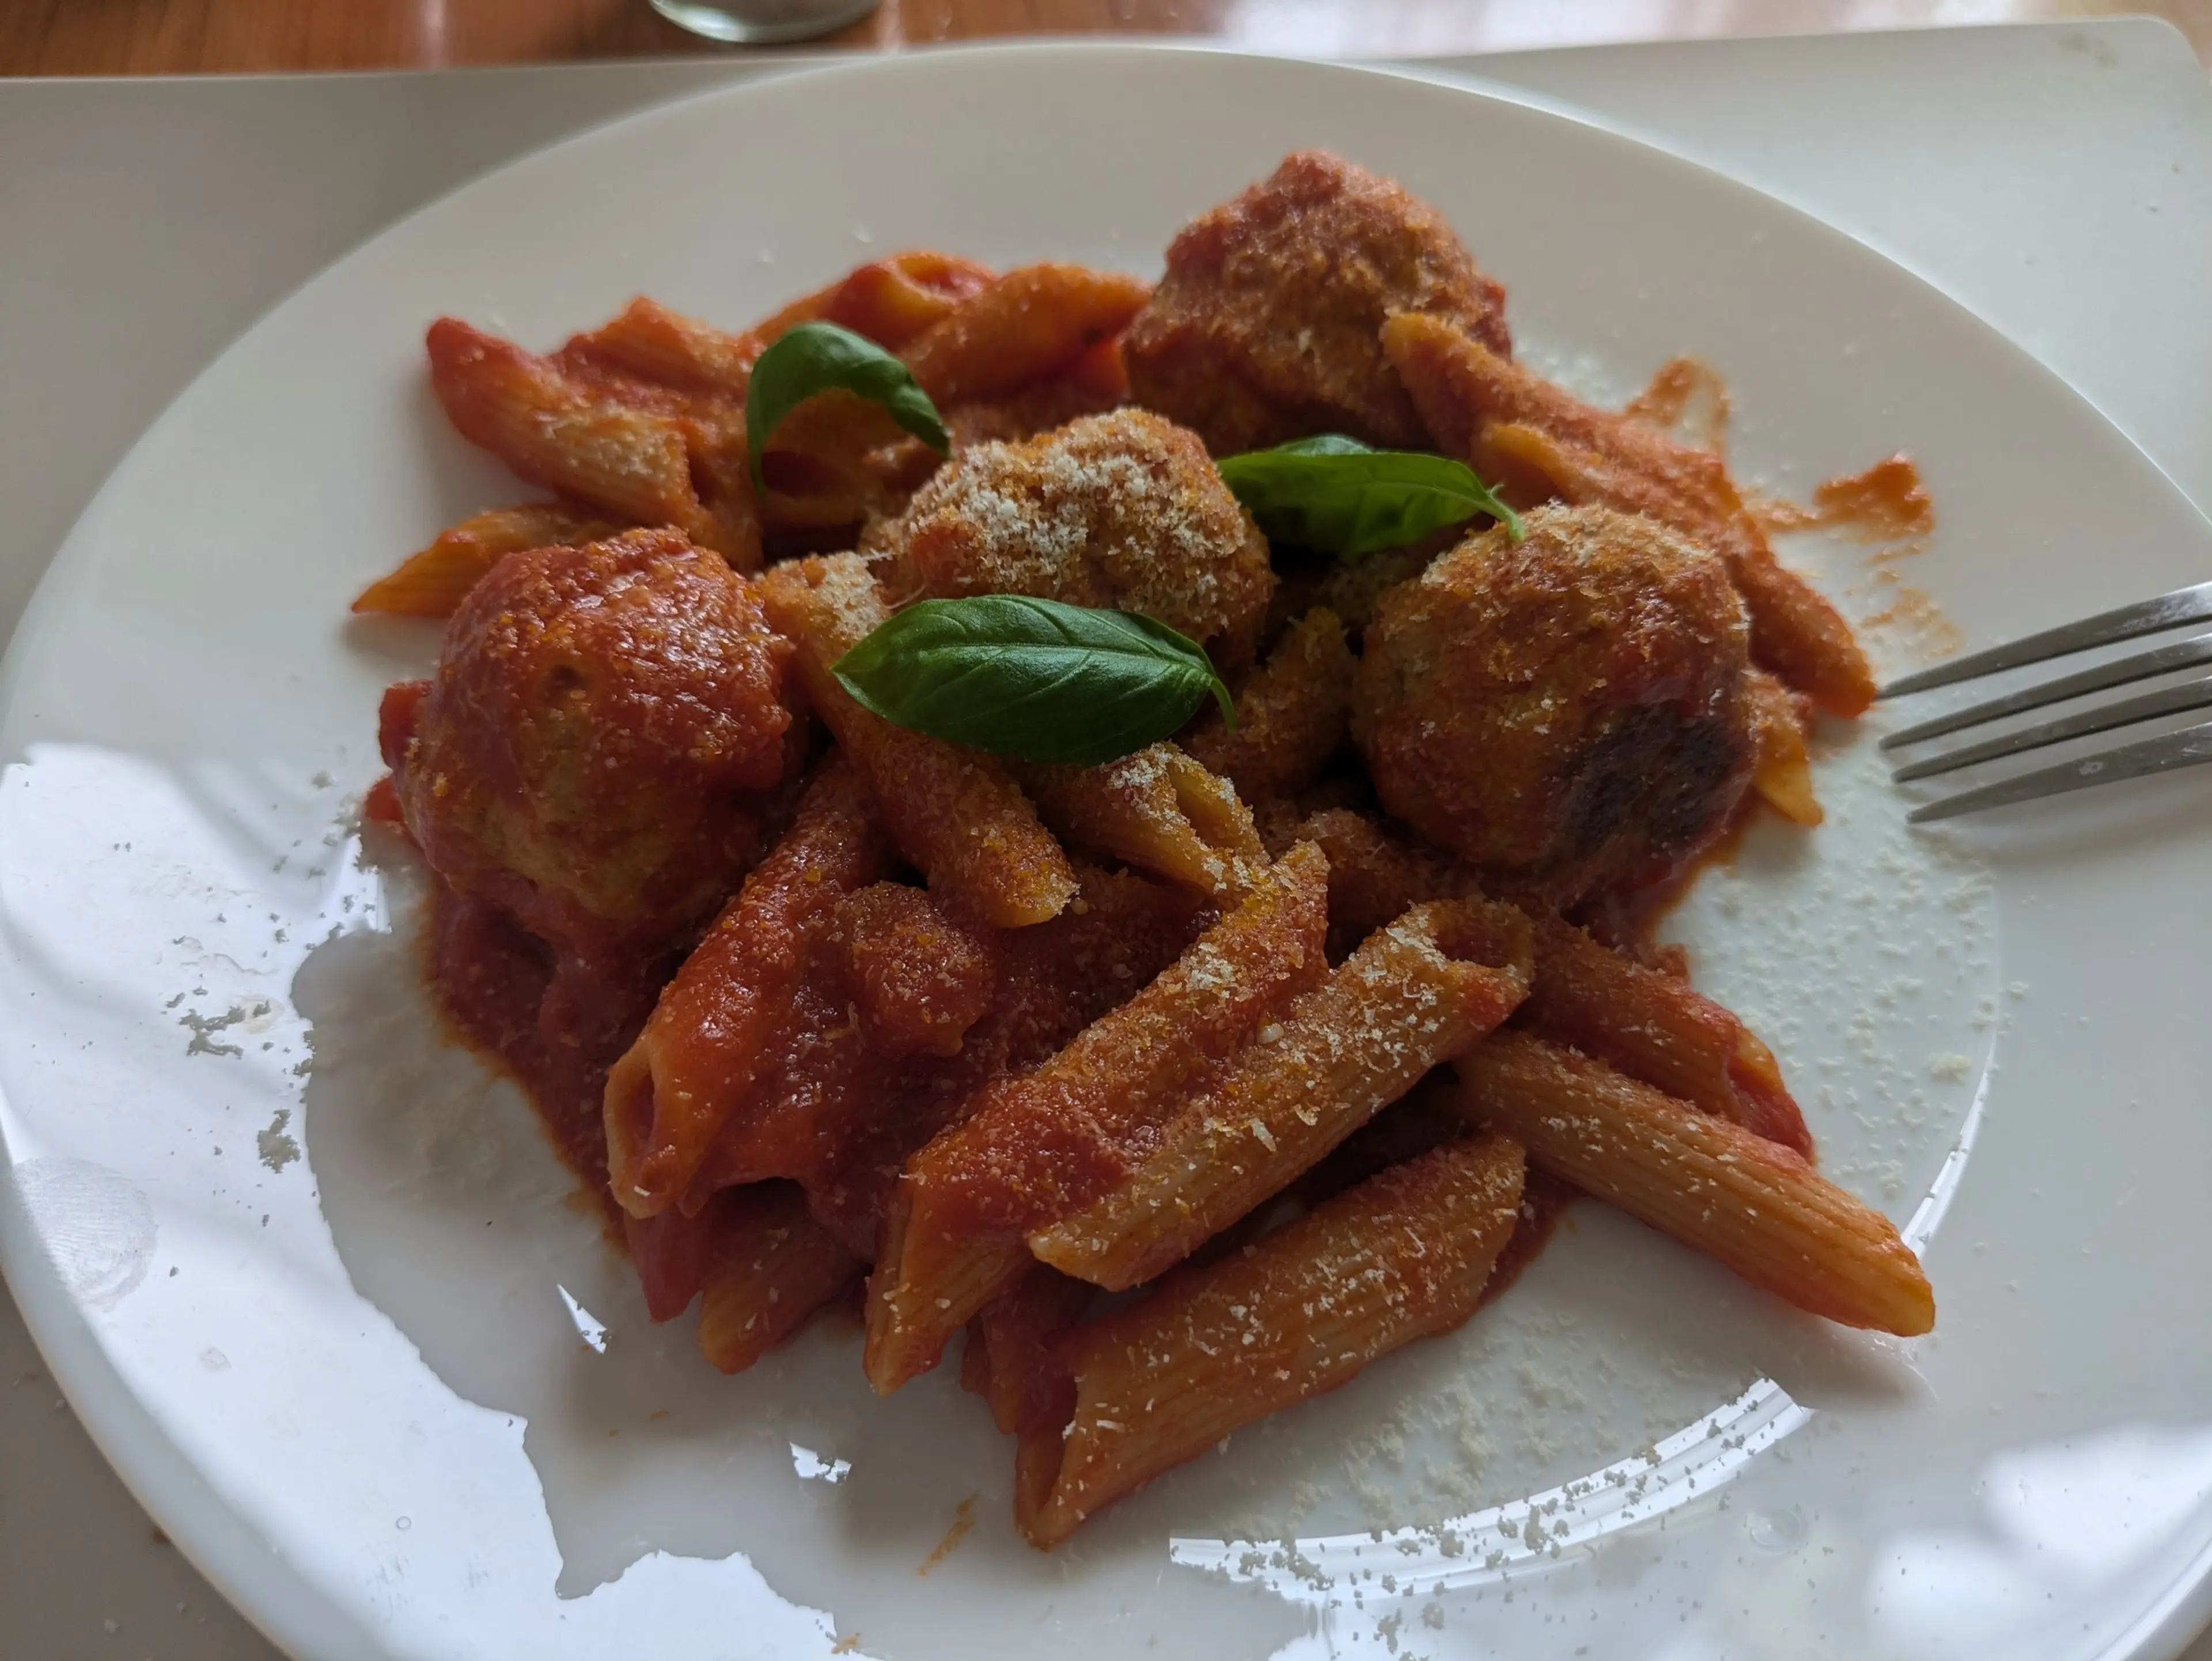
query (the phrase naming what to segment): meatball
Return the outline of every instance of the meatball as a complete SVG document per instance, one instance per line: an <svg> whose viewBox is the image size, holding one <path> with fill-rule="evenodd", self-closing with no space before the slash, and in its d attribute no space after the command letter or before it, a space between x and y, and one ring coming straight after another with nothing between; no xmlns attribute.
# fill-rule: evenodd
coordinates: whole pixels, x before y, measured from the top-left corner
<svg viewBox="0 0 2212 1661"><path fill-rule="evenodd" d="M679 945L736 885L763 849L768 795L785 781L798 738L782 693L789 644L769 629L751 587L716 554L695 548L678 531L634 531L584 547L548 547L507 555L475 587L450 620L434 679L397 687L387 696L381 739L406 826L429 863L455 890L499 906L565 952L601 961Z"/></svg>
<svg viewBox="0 0 2212 1661"><path fill-rule="evenodd" d="M1549 506L1526 515L1527 540L1516 546L1501 526L1477 534L1383 597L1368 629L1354 693L1353 730L1383 804L1435 843L1565 902L1611 887L1639 885L1674 873L1723 829L1749 780L1754 756L1747 615L1719 557L1651 520L1601 508Z"/></svg>
<svg viewBox="0 0 2212 1661"><path fill-rule="evenodd" d="M1206 646L1225 665L1248 660L1255 646L1275 582L1265 539L1220 478L1197 436L1153 414L1123 410L1081 418L1026 442L983 444L961 451L917 493L904 516L870 545L888 552L891 591L945 597L1011 593L1145 613Z"/></svg>
<svg viewBox="0 0 2212 1661"><path fill-rule="evenodd" d="M1428 434L1378 342L1385 318L1396 312L1430 313L1460 326L1500 355L1510 355L1502 286L1481 273L1441 215L1395 185L1323 151L1291 154L1269 179L1188 224L1167 250L1165 275L1123 340L1134 400L1197 430L1216 456L1338 431L1381 447L1427 447Z"/></svg>

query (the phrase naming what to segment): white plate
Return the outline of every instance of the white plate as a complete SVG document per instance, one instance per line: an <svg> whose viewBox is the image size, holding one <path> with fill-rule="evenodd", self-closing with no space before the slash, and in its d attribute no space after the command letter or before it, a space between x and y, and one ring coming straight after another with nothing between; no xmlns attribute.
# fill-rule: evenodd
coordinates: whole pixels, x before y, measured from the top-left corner
<svg viewBox="0 0 2212 1661"><path fill-rule="evenodd" d="M57 560L0 677L0 966L7 1273L58 1373L106 1450L179 1543L283 1645L312 1656L763 1655L1074 1656L2166 1657L2201 1619L2212 1544L2212 1214L2198 1197L2211 1159L2203 781L2131 786L1942 841L1906 837L1863 738L1823 760L1833 818L1810 839L1765 834L1680 914L1702 979L1778 1043L1834 1173L1930 1238L1939 1335L1913 1347L1867 1342L1797 1317L1591 1206L1500 1305L1124 1504L1050 1559L1018 1545L1006 1517L1009 1451L942 1374L883 1404L866 1396L850 1337L823 1331L734 1383L698 1362L685 1328L654 1329L508 1091L425 1035L403 932L404 876L359 865L345 806L373 776L375 694L428 660L428 631L345 625L349 593L441 523L520 491L445 429L422 381L420 328L445 310L549 344L640 291L733 324L876 251L931 242L1000 261L1064 256L1151 270L1175 225L1304 143L1334 146L1436 201L1512 290L1511 315L1531 354L1595 389L1619 391L1681 349L1719 363L1737 392L1744 470L1796 487L1904 447L1923 462L1943 522L1908 575L1978 641L2203 576L2212 529L2084 402L1966 313L1855 244L1753 193L1638 145L1525 106L1362 71L1138 49L1039 48L890 60L730 92L631 120L507 168L398 226L283 305L198 380L120 468ZM1826 550L1832 585L1881 605L1858 549ZM969 1494L974 1531L921 1577Z"/></svg>

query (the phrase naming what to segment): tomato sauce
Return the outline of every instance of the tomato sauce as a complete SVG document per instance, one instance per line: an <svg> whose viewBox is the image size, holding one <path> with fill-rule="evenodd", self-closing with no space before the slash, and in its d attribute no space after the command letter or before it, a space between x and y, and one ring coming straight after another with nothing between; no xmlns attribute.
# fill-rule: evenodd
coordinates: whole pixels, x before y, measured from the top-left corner
<svg viewBox="0 0 2212 1661"><path fill-rule="evenodd" d="M1624 405L1623 414L1672 433L1683 442L1717 453L1724 453L1732 405L1725 381L1712 367L1696 358L1685 356L1670 360L1656 372L1649 386Z"/></svg>
<svg viewBox="0 0 2212 1661"><path fill-rule="evenodd" d="M1896 543L1927 538L1936 528L1935 508L1914 461L1899 453L1857 472L1830 478L1817 484L1809 504L1769 498L1751 504L1761 527L1774 534L1832 528L1870 543Z"/></svg>
<svg viewBox="0 0 2212 1661"><path fill-rule="evenodd" d="M429 933L429 981L444 1014L462 1039L520 1084L556 1151L612 1224L620 1220L608 1186L602 1104L607 1069L634 1037L651 1007L663 975L642 969L623 977L594 973L573 962L559 963L550 949L495 909L458 894L441 881L433 898Z"/></svg>

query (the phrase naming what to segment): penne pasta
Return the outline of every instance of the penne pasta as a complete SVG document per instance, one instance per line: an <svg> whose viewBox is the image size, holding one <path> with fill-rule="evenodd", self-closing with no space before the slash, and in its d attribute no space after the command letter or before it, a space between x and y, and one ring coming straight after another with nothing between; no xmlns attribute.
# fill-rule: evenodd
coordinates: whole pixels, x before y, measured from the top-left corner
<svg viewBox="0 0 2212 1661"><path fill-rule="evenodd" d="M924 891L898 884L880 882L843 898L837 907L834 933L842 986L856 1017L878 1048L890 1055L952 1057L961 1053L966 1034L985 1013L995 993L1001 953L997 930L968 925L936 905Z"/></svg>
<svg viewBox="0 0 2212 1661"><path fill-rule="evenodd" d="M835 758L819 771L802 800L793 826L745 882L661 995L642 1032L609 1072L605 1108L610 1180L615 1200L633 1218L650 1218L665 1210L686 1191L723 1126L754 1084L764 1061L764 1043L799 983L805 931L846 894L880 876L888 850L865 782L849 764Z"/></svg>
<svg viewBox="0 0 2212 1661"><path fill-rule="evenodd" d="M1785 1086L1773 1053L1729 1011L1693 990L1681 977L1638 963L1553 916L1535 920L1535 980L1521 1022L1541 1037L1575 1047L1643 1081L1809 1158L1814 1146L1801 1110Z"/></svg>
<svg viewBox="0 0 2212 1661"><path fill-rule="evenodd" d="M1285 1200L1310 1208L1387 1169L1465 1136L1466 1123L1449 1099L1457 1088L1448 1068L1438 1068L1424 1077L1413 1088L1356 1131L1284 1194ZM1223 1242L1237 1238L1241 1228L1215 1238Z"/></svg>
<svg viewBox="0 0 2212 1661"><path fill-rule="evenodd" d="M1593 408L1437 318L1407 313L1392 317L1382 331L1385 349L1440 448L1468 458L1485 477L1501 480L1522 500L1559 496L1573 504L1594 503L1646 514L1707 545L1724 558L1752 620L1753 653L1763 664L1839 715L1856 716L1872 703L1875 688L1870 667L1843 618L1810 584L1780 563L1717 454L1692 448L1641 421Z"/></svg>
<svg viewBox="0 0 2212 1661"><path fill-rule="evenodd" d="M639 1276L649 1317L658 1323L674 1319L690 1307L703 1284L708 1259L708 1226L705 1220L668 1210L645 1220L624 1214L623 1222L626 1246Z"/></svg>
<svg viewBox="0 0 2212 1661"><path fill-rule="evenodd" d="M866 1266L811 1216L801 1189L788 1183L766 1183L723 1190L701 1217L705 1236L699 1342L704 1359L726 1374L743 1371L795 1332L811 1315L856 1282Z"/></svg>
<svg viewBox="0 0 2212 1661"><path fill-rule="evenodd" d="M1755 758L1753 788L1760 797L1792 822L1809 827L1821 823L1825 815L1815 794L1808 748L1810 715L1801 698L1772 676L1756 670L1748 678Z"/></svg>
<svg viewBox="0 0 2212 1661"><path fill-rule="evenodd" d="M926 874L933 891L998 928L1020 928L1057 916L1076 892L1076 879L1064 853L1002 764L991 757L892 725L855 703L832 673L834 664L890 614L862 557L848 554L789 562L762 578L761 596L771 622L799 646L794 664L807 698L872 785L878 807L897 849Z"/></svg>
<svg viewBox="0 0 2212 1661"><path fill-rule="evenodd" d="M1160 743L1107 764L1092 767L1029 766L1015 770L1046 823L1057 836L1231 903L1246 892L1269 860L1250 816L1234 788L1171 743Z"/></svg>
<svg viewBox="0 0 2212 1661"><path fill-rule="evenodd" d="M1528 922L1510 907L1440 901L1417 906L1366 940L1322 986L1303 995L1237 1057L1225 1078L1163 1129L1156 1147L1134 1172L1092 1203L1028 1237L1032 1253L1043 1263L1114 1291L1152 1279L1293 1182L1437 1065L1465 1052L1511 1013L1528 990L1531 950Z"/></svg>
<svg viewBox="0 0 2212 1661"><path fill-rule="evenodd" d="M678 1208L696 1211L731 1185L786 1178L804 1187L815 1216L857 1256L876 1256L889 1202L908 1158L961 1116L968 1098L989 1081L1032 1068L1168 964L1196 933L1193 897L1129 875L1083 870L1082 903L1048 923L1003 934L945 911L921 889L879 882L844 895L805 925L795 976L763 1035L752 1080L725 1118Z"/></svg>
<svg viewBox="0 0 2212 1661"><path fill-rule="evenodd" d="M1354 664L1342 624L1333 611L1317 607L1297 619L1238 691L1236 700L1237 726L1231 730L1216 710L1209 710L1184 740L1185 748L1208 769L1228 778L1248 802L1291 796L1311 785L1341 745L1347 732Z"/></svg>
<svg viewBox="0 0 2212 1661"><path fill-rule="evenodd" d="M908 251L858 267L827 292L820 315L892 351L897 352L987 289L997 279L988 267L957 256L931 250Z"/></svg>
<svg viewBox="0 0 2212 1661"><path fill-rule="evenodd" d="M1101 339L1078 356L1055 379L1073 393L1091 401L1094 408L1107 409L1128 402L1130 391L1121 335L1115 333Z"/></svg>
<svg viewBox="0 0 2212 1661"><path fill-rule="evenodd" d="M1061 1399L1068 1382L1056 1364L1055 1346L1097 1299L1096 1287L1040 1265L1028 1271L1012 1290L983 1308L971 1323L963 1360L963 1386L984 1397L1000 1432L1014 1436L1049 1419L1054 1429L1065 1422L1073 1401Z"/></svg>
<svg viewBox="0 0 2212 1661"><path fill-rule="evenodd" d="M599 329L571 338L560 356L568 362L603 366L659 385L714 394L742 405L754 363L770 338L756 334L733 335L678 313L649 298L639 296Z"/></svg>
<svg viewBox="0 0 2212 1661"><path fill-rule="evenodd" d="M1887 1220L1820 1176L1802 1156L1574 1051L1527 1034L1506 1032L1460 1060L1458 1105L1469 1120L1522 1139L1533 1162L1729 1267L1743 1278L1816 1315L1850 1326L1915 1336L1932 1328L1935 1303L1922 1267Z"/></svg>
<svg viewBox="0 0 2212 1661"><path fill-rule="evenodd" d="M1365 814L1346 808L1327 808L1304 817L1286 833L1294 838L1313 841L1328 859L1332 953L1338 956L1413 905L1425 900L1477 894L1475 873L1449 856L1406 845Z"/></svg>
<svg viewBox="0 0 2212 1661"><path fill-rule="evenodd" d="M902 354L922 389L939 405L999 397L1070 367L1099 343L1121 332L1148 298L1151 286L1139 278L1067 264L1045 263L1010 271L910 342Z"/></svg>
<svg viewBox="0 0 2212 1661"><path fill-rule="evenodd" d="M1088 1516L1261 1417L1343 1385L1372 1360L1416 1339L1450 1330L1471 1315L1517 1222L1524 1165L1521 1147L1506 1136L1489 1135L1452 1142L1363 1182L1257 1242L1213 1263L1178 1272L1139 1303L1079 1328L1060 1347L1075 1401L1066 1424L1036 1426L1022 1438L1025 1479L1018 1484L1017 1521L1030 1543L1047 1548L1064 1539Z"/></svg>
<svg viewBox="0 0 2212 1661"><path fill-rule="evenodd" d="M759 507L765 532L780 536L846 530L896 510L904 502L903 478L879 464L884 453L902 443L902 433L881 406L846 392L833 390L815 394L790 411L765 443L761 459L763 486Z"/></svg>
<svg viewBox="0 0 2212 1661"><path fill-rule="evenodd" d="M1533 912L1534 972L1529 995L1515 1018L1516 1025L1609 1062L1632 1075L1809 1157L1813 1139L1771 1050L1730 1012L1695 991L1683 978L1638 963L1540 909ZM1444 857L1405 847L1356 812L1333 809L1306 818L1295 833L1310 838L1329 856L1332 934L1372 928L1407 905L1438 896L1475 897L1480 892L1474 873Z"/></svg>
<svg viewBox="0 0 2212 1661"><path fill-rule="evenodd" d="M933 1141L910 1160L892 1200L869 1296L865 1365L872 1386L886 1394L936 1363L945 1341L983 1306L1009 1288L1031 1262L1024 1237L1097 1198L1134 1164L1143 1140L1324 973L1326 867L1318 850L1300 846L1272 866L1243 902L1128 1001L1092 1023L1036 1071L985 1088L964 1122Z"/></svg>
<svg viewBox="0 0 2212 1661"><path fill-rule="evenodd" d="M741 402L749 386L751 368L766 347L801 323L835 322L894 352L993 281L989 268L951 254L918 249L859 266L845 276L789 303L739 334L726 333L641 296L601 329L572 338L563 355L594 360L659 383L709 390Z"/></svg>
<svg viewBox="0 0 2212 1661"><path fill-rule="evenodd" d="M553 545L580 546L612 536L622 527L556 502L538 502L481 513L441 532L431 544L409 557L397 569L367 587L351 605L352 611L438 619L450 616L476 582L507 553Z"/></svg>
<svg viewBox="0 0 2212 1661"><path fill-rule="evenodd" d="M1082 417L1111 411L1128 402L1128 386L1118 336L1098 342L1060 371L998 398L963 400L942 411L955 451L989 441L1024 441Z"/></svg>
<svg viewBox="0 0 2212 1661"><path fill-rule="evenodd" d="M750 500L750 477L739 463L744 450L741 411L755 362L789 324L835 318L852 277L790 307L761 331L734 337L642 298L601 329L571 339L558 362L640 380L711 407L727 440L698 459L717 499ZM845 392L828 392L807 399L780 423L763 447L758 517L764 532L786 537L850 528L897 505L880 473L869 465L871 453L901 441L903 434L880 406Z"/></svg>
<svg viewBox="0 0 2212 1661"><path fill-rule="evenodd" d="M785 983L755 1053L768 1052L729 1107L680 1204L693 1210L725 1186L790 1178L805 1186L823 1221L839 1228L856 1250L872 1250L876 1237L873 1167L881 1157L896 1167L944 1121L915 1099L934 1083L917 1059L925 1055L958 1056L969 1033L997 1000L1000 953L995 930L963 925L939 909L924 890L878 882L841 895L803 924L795 975Z"/></svg>
<svg viewBox="0 0 2212 1661"><path fill-rule="evenodd" d="M561 356L565 361L602 365L658 385L707 392L741 404L749 387L752 367L768 346L801 322L831 321L895 352L994 282L989 268L953 255L918 249L861 265L830 284L799 298L742 333L732 334L684 315L647 297L636 297L616 318L596 330L572 338Z"/></svg>
<svg viewBox="0 0 2212 1661"><path fill-rule="evenodd" d="M741 569L757 569L760 557L750 504L733 493L713 508L700 499L694 468L711 472L714 453L728 448L730 435L711 430L671 394L653 398L648 388L618 391L448 317L431 325L427 338L434 387L449 417L464 437L495 454L520 476L629 523L679 527L701 545L714 548Z"/></svg>

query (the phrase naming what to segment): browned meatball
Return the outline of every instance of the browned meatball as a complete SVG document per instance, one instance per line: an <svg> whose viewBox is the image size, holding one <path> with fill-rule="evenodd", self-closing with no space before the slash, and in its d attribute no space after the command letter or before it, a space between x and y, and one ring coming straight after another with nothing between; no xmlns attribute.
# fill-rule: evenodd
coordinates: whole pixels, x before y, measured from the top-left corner
<svg viewBox="0 0 2212 1661"><path fill-rule="evenodd" d="M1270 178L1190 222L1168 248L1165 275L1123 340L1134 400L1197 430L1217 457L1324 432L1340 432L1382 447L1427 447L1427 433L1379 344L1381 326L1393 312L1429 313L1450 320L1500 354L1510 354L1502 286L1481 273L1441 215L1395 184L1323 151L1290 155Z"/></svg>
<svg viewBox="0 0 2212 1661"><path fill-rule="evenodd" d="M1748 781L1753 764L1746 613L1718 557L1651 520L1599 508L1551 507L1527 515L1527 541L1516 546L1499 526L1474 536L1383 597L1368 629L1355 689L1353 728L1383 804L1437 844L1571 899L1608 886L1640 885L1672 873L1724 828Z"/></svg>
<svg viewBox="0 0 2212 1661"><path fill-rule="evenodd" d="M1026 442L982 444L961 451L917 493L902 519L871 538L871 546L888 551L892 592L947 597L1009 593L1143 612L1206 646L1225 664L1251 656L1275 582L1265 539L1222 481L1196 435L1153 414L1124 410L1081 418Z"/></svg>
<svg viewBox="0 0 2212 1661"><path fill-rule="evenodd" d="M381 739L407 826L430 865L457 889L498 905L565 952L596 959L674 946L721 901L761 852L763 797L785 779L793 716L781 698L789 644L769 629L749 582L676 531L636 531L581 548L551 547L507 555L474 588L450 620L434 679L395 688L387 697Z"/></svg>

